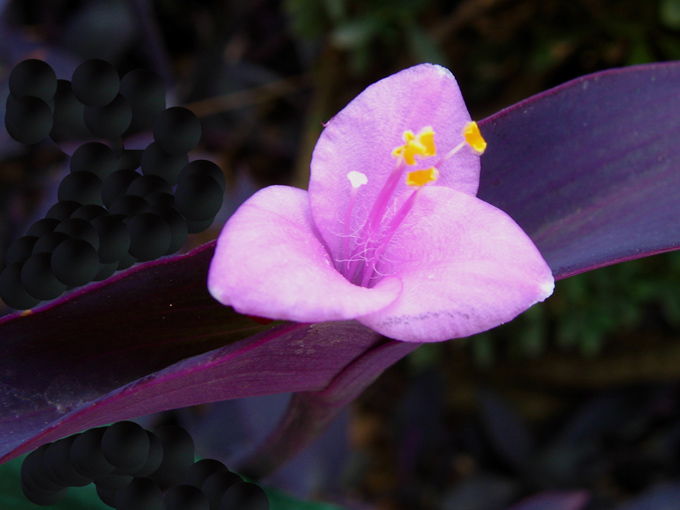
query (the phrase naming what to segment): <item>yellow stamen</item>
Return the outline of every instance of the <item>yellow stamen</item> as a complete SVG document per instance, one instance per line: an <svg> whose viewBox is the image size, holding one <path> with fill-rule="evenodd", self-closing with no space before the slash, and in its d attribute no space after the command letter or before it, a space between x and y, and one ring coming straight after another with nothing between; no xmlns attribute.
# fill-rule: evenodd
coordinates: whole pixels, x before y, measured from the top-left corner
<svg viewBox="0 0 680 510"><path fill-rule="evenodd" d="M482 136L478 126L476 122L472 121L465 125L463 132L466 141L471 148L476 152L481 155L485 150L487 146L486 142Z"/></svg>
<svg viewBox="0 0 680 510"><path fill-rule="evenodd" d="M414 187L420 187L430 182L436 181L438 179L439 173L437 169L433 167L429 168L430 169L419 170L407 173L406 185Z"/></svg>
<svg viewBox="0 0 680 510"><path fill-rule="evenodd" d="M409 165L415 165L416 161L415 156L427 157L436 155L436 148L434 140L434 132L431 126L427 126L422 129L415 135L410 129L404 132L403 137L405 144L397 147L392 151L393 156L399 158L403 157L404 161Z"/></svg>

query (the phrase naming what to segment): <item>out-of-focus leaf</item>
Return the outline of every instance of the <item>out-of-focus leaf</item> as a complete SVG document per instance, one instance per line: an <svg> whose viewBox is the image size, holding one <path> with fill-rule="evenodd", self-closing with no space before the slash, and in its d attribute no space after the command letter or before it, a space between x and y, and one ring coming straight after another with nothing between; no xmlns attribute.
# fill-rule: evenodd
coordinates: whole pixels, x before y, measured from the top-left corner
<svg viewBox="0 0 680 510"><path fill-rule="evenodd" d="M534 452L534 442L526 423L523 422L519 415L501 395L491 390L484 390L479 392L478 400L484 428L496 451L508 464L516 469L521 470L527 466Z"/></svg>
<svg viewBox="0 0 680 510"><path fill-rule="evenodd" d="M671 62L610 70L579 78L514 105L480 122L481 130L489 145L483 157L479 197L506 211L533 239L558 279L614 263L675 249L680 245L680 203L677 192L680 184L680 62Z"/></svg>
<svg viewBox="0 0 680 510"><path fill-rule="evenodd" d="M382 24L379 19L374 17L365 17L358 19L345 22L336 28L331 35L331 40L336 47L343 49L356 49L369 43L378 33Z"/></svg>
<svg viewBox="0 0 680 510"><path fill-rule="evenodd" d="M669 28L676 29L680 29L680 0L661 0L659 4L659 13L660 21Z"/></svg>
<svg viewBox="0 0 680 510"><path fill-rule="evenodd" d="M579 410L557 435L547 447L543 448L532 466L534 476L544 486L561 486L585 483L589 482L589 472L583 468L592 458L596 457L602 441L602 437L613 432L624 424L638 411L625 393L606 393L593 398Z"/></svg>
<svg viewBox="0 0 680 510"><path fill-rule="evenodd" d="M574 492L549 492L530 497L508 509L509 510L581 510L585 508L591 498L586 491L576 491ZM658 507L653 510L661 510Z"/></svg>
<svg viewBox="0 0 680 510"><path fill-rule="evenodd" d="M397 420L397 424L401 441L397 458L400 480L410 480L414 478L418 469L424 464L421 460L435 458L450 432L441 425L445 407L445 384L440 373L429 370L422 373L414 379L400 402ZM436 470L437 466L428 466L429 469ZM433 344L424 344L425 347Z"/></svg>
<svg viewBox="0 0 680 510"><path fill-rule="evenodd" d="M442 510L495 510L501 508L514 498L519 489L516 483L511 480L497 476L484 475L467 478L454 485L443 498Z"/></svg>
<svg viewBox="0 0 680 510"><path fill-rule="evenodd" d="M98 58L110 61L116 61L135 41L139 33L137 23L127 2L97 0L82 4L79 10L66 22L62 44L76 54L80 55L83 59Z"/></svg>
<svg viewBox="0 0 680 510"><path fill-rule="evenodd" d="M676 483L672 484L661 484L631 501L617 507L616 510L677 510L680 500L680 484Z"/></svg>

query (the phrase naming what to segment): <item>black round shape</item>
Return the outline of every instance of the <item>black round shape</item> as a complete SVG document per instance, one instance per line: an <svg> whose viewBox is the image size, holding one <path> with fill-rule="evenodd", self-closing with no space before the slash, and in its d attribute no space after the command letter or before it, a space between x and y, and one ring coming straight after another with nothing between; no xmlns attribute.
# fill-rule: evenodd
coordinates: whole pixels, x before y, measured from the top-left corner
<svg viewBox="0 0 680 510"><path fill-rule="evenodd" d="M57 89L57 79L56 74L49 64L41 60L35 59L29 59L19 62L12 70L9 77L9 89L11 94L17 98L27 96L32 96L40 98L44 101L49 102L55 94Z"/></svg>
<svg viewBox="0 0 680 510"><path fill-rule="evenodd" d="M30 295L39 300L49 300L54 299L61 295L66 289L66 285L59 281L54 274L51 267L51 254L43 252L33 255L24 262L21 273L21 281L24 288Z"/></svg>
<svg viewBox="0 0 680 510"><path fill-rule="evenodd" d="M107 505L111 507L115 507L115 496L118 489L110 489L102 487L95 485L97 495L102 502Z"/></svg>
<svg viewBox="0 0 680 510"><path fill-rule="evenodd" d="M28 487L26 482L22 479L20 483L21 488L24 495L28 500L37 505L44 506L50 506L59 503L66 495L68 491L68 488L63 488L57 491L37 491Z"/></svg>
<svg viewBox="0 0 680 510"><path fill-rule="evenodd" d="M170 255L175 253L180 250L186 241L188 236L187 220L178 212L176 208L169 206L159 205L161 206L152 206L149 211L160 215L170 228L172 239L165 255Z"/></svg>
<svg viewBox="0 0 680 510"><path fill-rule="evenodd" d="M142 155L144 151L140 149L124 149L119 159L118 164L118 169L125 170L135 170L140 168Z"/></svg>
<svg viewBox="0 0 680 510"><path fill-rule="evenodd" d="M127 73L121 80L120 91L130 102L132 107L132 121L129 131L139 131L151 129L156 116L163 112L166 106L166 92L164 84L162 80L155 72L145 69L137 69Z"/></svg>
<svg viewBox="0 0 680 510"><path fill-rule="evenodd" d="M31 256L33 247L38 239L38 237L34 234L30 234L30 228L29 231L29 235L23 236L15 240L10 246L5 256L5 264L9 265L17 263L22 263Z"/></svg>
<svg viewBox="0 0 680 510"><path fill-rule="evenodd" d="M142 153L140 164L143 175L156 175L162 177L172 186L177 184L180 172L188 163L188 157L186 153L176 154L170 154L163 150L158 143L154 142L147 146Z"/></svg>
<svg viewBox="0 0 680 510"><path fill-rule="evenodd" d="M113 202L109 208L109 211L113 214L120 214L129 218L138 214L145 212L149 209L150 205L144 198L136 195L127 195L127 194L120 197Z"/></svg>
<svg viewBox="0 0 680 510"><path fill-rule="evenodd" d="M70 451L73 443L77 436L73 435L59 440L49 445L45 452L43 460L43 464L47 475L53 482L58 483L66 487L82 487L91 483L92 479L79 473L74 467L70 458Z"/></svg>
<svg viewBox="0 0 680 510"><path fill-rule="evenodd" d="M105 280L112 276L118 269L119 261L113 261L115 262L103 263L100 262L99 267L97 274L93 277L92 281L96 282Z"/></svg>
<svg viewBox="0 0 680 510"><path fill-rule="evenodd" d="M80 219L90 221L100 216L109 214L107 210L103 207L99 205L91 204L87 204L81 206L72 213L70 219Z"/></svg>
<svg viewBox="0 0 680 510"><path fill-rule="evenodd" d="M206 231L212 224L215 218L209 218L211 219L198 221L187 220L187 226L189 234L195 234L200 233Z"/></svg>
<svg viewBox="0 0 680 510"><path fill-rule="evenodd" d="M132 117L130 105L126 98L119 93L112 102L103 106L97 107L85 107L85 123L89 130L97 136L105 138L114 138L122 135L129 128Z"/></svg>
<svg viewBox="0 0 680 510"><path fill-rule="evenodd" d="M63 232L49 232L38 238L33 247L32 254L34 255L40 253L47 253L52 254L57 246L70 237Z"/></svg>
<svg viewBox="0 0 680 510"><path fill-rule="evenodd" d="M160 466L164 456L162 443L158 437L153 432L146 430L146 432L149 438L149 444L150 446L147 460L144 466L135 473L135 477L147 477L154 473Z"/></svg>
<svg viewBox="0 0 680 510"><path fill-rule="evenodd" d="M144 429L139 425L133 422L127 421L121 421L110 426L105 432L103 436L101 445L103 454L107 461L117 468L128 469L138 467L146 462L149 453L150 443L149 438Z"/></svg>
<svg viewBox="0 0 680 510"><path fill-rule="evenodd" d="M118 271L124 270L129 268L137 262L137 259L129 253L125 253L121 258L118 265Z"/></svg>
<svg viewBox="0 0 680 510"><path fill-rule="evenodd" d="M158 484L148 478L134 478L129 484L117 492L115 498L115 506L116 510L164 510L163 494Z"/></svg>
<svg viewBox="0 0 680 510"><path fill-rule="evenodd" d="M189 433L181 427L174 425L166 425L157 428L153 431L159 438L163 446L164 457L159 469L150 476L153 480L157 481L163 490L175 485L181 483L185 472L194 462L194 443Z"/></svg>
<svg viewBox="0 0 680 510"><path fill-rule="evenodd" d="M189 485L178 485L171 488L166 494L164 498L166 510L210 510L210 506L208 498L199 488Z"/></svg>
<svg viewBox="0 0 680 510"><path fill-rule="evenodd" d="M24 494L28 497L32 496L38 498L52 498L66 489L66 486L60 486L53 489L45 489L36 483L33 477L28 478L22 477L20 481L20 485ZM41 483L51 483L45 474L43 469L39 476L42 477ZM47 504L53 504L52 502Z"/></svg>
<svg viewBox="0 0 680 510"><path fill-rule="evenodd" d="M69 237L83 240L90 244L95 250L99 250L99 237L96 229L92 226L90 222L86 220L77 218L71 218L64 221L55 228L54 232L62 232L68 235Z"/></svg>
<svg viewBox="0 0 680 510"><path fill-rule="evenodd" d="M70 81L65 80L58 80L57 85L57 91L54 97L53 127L49 134L52 140L58 143L68 140L81 140L90 138L92 135L87 128L84 121L84 111L85 107L81 102L77 100L73 92Z"/></svg>
<svg viewBox="0 0 680 510"><path fill-rule="evenodd" d="M170 193L162 192L157 192L146 196L145 199L149 202L151 206L170 206L174 207L175 202L174 199L174 194Z"/></svg>
<svg viewBox="0 0 680 510"><path fill-rule="evenodd" d="M82 475L95 480L108 476L113 472L114 468L104 457L101 451L101 439L106 429L100 427L88 430L78 435L71 445L70 455L70 459L75 469Z"/></svg>
<svg viewBox="0 0 680 510"><path fill-rule="evenodd" d="M172 193L172 188L162 177L154 175L144 175L132 182L126 192L129 195L136 195L144 197L152 194L161 192L168 193Z"/></svg>
<svg viewBox="0 0 680 510"><path fill-rule="evenodd" d="M112 474L98 478L94 482L96 486L108 489L118 490L128 485L134 478L133 476L129 475L116 475Z"/></svg>
<svg viewBox="0 0 680 510"><path fill-rule="evenodd" d="M200 140L201 134L201 123L194 113L183 107L171 107L160 113L155 119L153 126L153 133L154 139L162 150L170 154L185 154L194 149Z"/></svg>
<svg viewBox="0 0 680 510"><path fill-rule="evenodd" d="M97 232L100 240L98 253L100 262L105 264L110 263L119 262L124 255L128 252L130 245L130 234L123 220L126 216L113 214L106 214L93 219L91 223Z"/></svg>
<svg viewBox="0 0 680 510"><path fill-rule="evenodd" d="M22 285L21 278L22 263L14 263L6 266L0 273L0 297L5 304L10 307L17 310L28 309L33 307L38 304L40 300L30 295Z"/></svg>
<svg viewBox="0 0 680 510"><path fill-rule="evenodd" d="M16 98L10 94L7 98L5 118L5 126L10 136L18 142L28 145L34 144L42 141L49 135L53 125L52 110L46 102L36 97L28 96Z"/></svg>
<svg viewBox="0 0 680 510"><path fill-rule="evenodd" d="M118 170L109 175L103 182L102 195L102 199L105 206L110 210L112 204L119 198L125 194L130 184L142 175L132 170Z"/></svg>
<svg viewBox="0 0 680 510"><path fill-rule="evenodd" d="M214 218L219 211L222 205L224 196L222 190L217 182L212 177L201 174L192 174L180 178L175 193L175 200L176 206L180 213L189 220L196 221L202 221Z"/></svg>
<svg viewBox="0 0 680 510"><path fill-rule="evenodd" d="M239 482L230 487L225 493L221 501L219 510L230 510L234 509L245 510L269 510L269 500L267 495L263 489L254 483L246 482Z"/></svg>
<svg viewBox="0 0 680 510"><path fill-rule="evenodd" d="M59 244L54 250L51 261L53 271L58 280L69 286L80 286L89 283L97 273L99 269L99 261L97 253L94 247L86 241L80 239L70 238Z"/></svg>
<svg viewBox="0 0 680 510"><path fill-rule="evenodd" d="M190 175L199 174L210 176L219 184L222 191L224 193L226 189L226 179L220 167L211 161L202 159L198 159L186 164L182 169L178 178L179 180Z"/></svg>
<svg viewBox="0 0 680 510"><path fill-rule="evenodd" d="M58 492L66 486L51 481L46 475L43 462L44 456L47 449L51 443L47 443L32 451L23 461L20 472L22 481L26 482L29 489L36 492Z"/></svg>
<svg viewBox="0 0 680 510"><path fill-rule="evenodd" d="M97 59L92 59L84 62L77 67L73 73L71 82L74 95L80 102L86 106L95 107L103 106L113 101L119 91L120 83L120 79L116 70L111 64L103 60Z"/></svg>
<svg viewBox="0 0 680 510"><path fill-rule="evenodd" d="M201 487L201 489L206 495L210 502L210 507L219 509L222 498L228 489L235 484L242 482L242 478L237 474L230 471L217 471L206 478Z"/></svg>
<svg viewBox="0 0 680 510"><path fill-rule="evenodd" d="M83 204L90 204L101 205L103 204L101 196L103 185L102 179L90 171L78 171L69 174L63 179L58 188L58 195L59 201L74 201Z"/></svg>
<svg viewBox="0 0 680 510"><path fill-rule="evenodd" d="M29 229L26 235L39 237L44 234L53 231L55 227L59 224L60 220L55 218L44 218L34 223Z"/></svg>
<svg viewBox="0 0 680 510"><path fill-rule="evenodd" d="M96 142L89 142L81 145L74 151L70 161L70 168L71 172L87 171L93 173L103 180L118 169L118 159L112 149L102 143Z"/></svg>
<svg viewBox="0 0 680 510"><path fill-rule="evenodd" d="M149 212L145 212L132 216L127 222L127 227L130 233L131 242L129 252L132 255L139 261L145 261L154 260L166 254L172 242L172 232L169 225L160 215Z"/></svg>
<svg viewBox="0 0 680 510"><path fill-rule="evenodd" d="M220 471L229 471L229 469L220 461L213 459L203 459L194 463L185 473L183 483L186 484L201 488L206 479L213 474Z"/></svg>
<svg viewBox="0 0 680 510"><path fill-rule="evenodd" d="M74 211L78 209L82 204L76 201L69 200L67 201L60 201L56 204L51 207L46 214L46 218L52 218L57 219L61 221L68 219Z"/></svg>
<svg viewBox="0 0 680 510"><path fill-rule="evenodd" d="M130 476L125 476L111 475L94 481L97 493L101 500L106 504L112 507L115 507L115 496L118 491L131 483L134 477Z"/></svg>

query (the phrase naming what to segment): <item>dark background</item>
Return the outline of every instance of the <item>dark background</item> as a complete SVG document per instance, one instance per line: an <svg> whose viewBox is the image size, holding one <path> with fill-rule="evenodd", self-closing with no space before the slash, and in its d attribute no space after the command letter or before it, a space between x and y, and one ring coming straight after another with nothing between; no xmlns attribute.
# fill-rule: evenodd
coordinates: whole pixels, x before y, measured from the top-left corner
<svg viewBox="0 0 680 510"><path fill-rule="evenodd" d="M14 64L26 58L46 59L64 80L83 59L101 58L113 63L121 74L138 67L151 68L165 80L170 104L187 106L201 118L205 135L194 155L217 161L227 177L228 193L222 213L211 230L190 239L185 250L215 238L231 212L256 189L275 183L306 187L310 155L322 124L370 83L418 62L437 62L450 68L459 82L473 118L478 120L522 99L582 75L613 67L680 59L680 0L460 0L234 0L185 2L180 0L46 1L0 1L0 80L4 105L7 78ZM680 483L680 386L680 256L669 253L587 273L557 283L555 295L508 325L468 339L424 346L386 372L355 404L326 442L351 446L336 466L336 478L318 475L319 466L309 462L297 468L301 482L287 488L308 498L351 499L382 509L499 509L546 490L585 490L591 498L589 509L610 509L651 492L660 482ZM27 147L0 137L0 253L48 208L67 169L68 158L52 142ZM215 429L205 424L235 410L215 404L147 419L151 421L174 420L194 428L207 456L216 448ZM262 399L255 407L274 424L280 404ZM225 459L241 447L233 442L222 452Z"/></svg>

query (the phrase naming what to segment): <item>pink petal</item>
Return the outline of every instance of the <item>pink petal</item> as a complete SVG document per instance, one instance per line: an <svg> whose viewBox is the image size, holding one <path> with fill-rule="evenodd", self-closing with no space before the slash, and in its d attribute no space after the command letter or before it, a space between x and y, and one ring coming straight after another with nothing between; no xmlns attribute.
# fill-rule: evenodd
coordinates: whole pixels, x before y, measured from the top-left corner
<svg viewBox="0 0 680 510"><path fill-rule="evenodd" d="M401 278L404 287L398 299L384 309L357 319L361 323L390 338L416 342L432 342L467 336L487 330L510 320L537 302L542 301L552 293L554 282L550 269L531 240L513 220L502 211L470 195L447 188L430 186L423 189L414 207L387 249L384 261L379 269L381 274ZM383 286L381 280L374 288Z"/></svg>
<svg viewBox="0 0 680 510"><path fill-rule="evenodd" d="M347 175L351 171L363 172L368 178L368 184L359 189L350 231L356 231L364 222L377 195L397 162L392 155L393 149L403 143L402 135L407 129L417 133L423 127L432 126L436 134L437 156L432 158L432 163L463 141L461 131L470 118L455 78L446 68L430 64L423 64L402 71L371 85L329 121L321 135L313 153L309 189L312 212L317 226L332 254L339 255L344 233L344 220L351 190ZM440 177L436 185L447 186L474 195L478 190L480 162L478 156L466 147L440 167ZM407 190L403 181L396 190L395 197Z"/></svg>
<svg viewBox="0 0 680 510"><path fill-rule="evenodd" d="M351 319L383 308L396 299L401 289L399 279L388 278L380 289L361 288L350 283L337 271L312 221L307 191L284 186L273 186L261 190L244 203L226 224L219 237L209 271L208 286L211 295L223 304L230 305L240 313L263 317L301 322L316 322Z"/></svg>

